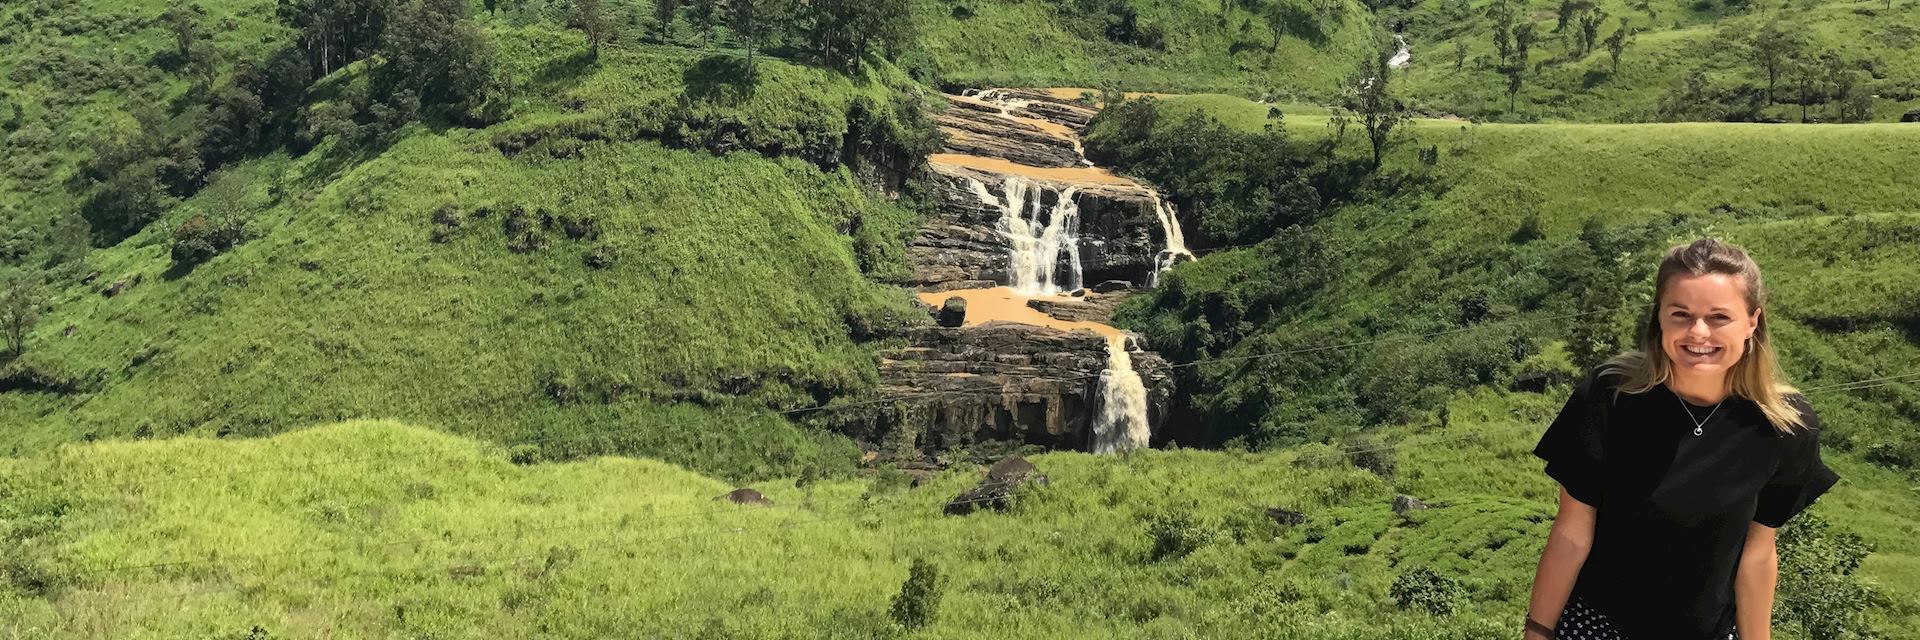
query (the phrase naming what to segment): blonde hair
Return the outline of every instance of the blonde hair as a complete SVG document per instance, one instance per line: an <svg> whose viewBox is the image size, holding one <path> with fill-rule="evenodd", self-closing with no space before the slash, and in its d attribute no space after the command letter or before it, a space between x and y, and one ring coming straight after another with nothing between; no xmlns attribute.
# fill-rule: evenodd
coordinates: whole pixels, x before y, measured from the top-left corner
<svg viewBox="0 0 1920 640"><path fill-rule="evenodd" d="M1662 346L1662 329L1659 320L1660 297L1675 276L1721 274L1737 278L1745 288L1744 297L1749 315L1765 306L1766 292L1759 267L1741 248L1714 238L1702 238L1689 244L1675 245L1667 250L1656 273L1654 296L1643 317L1637 349L1620 353L1599 366L1599 375L1614 373L1624 378L1615 392L1643 393L1671 378L1672 365ZM1751 339L1751 347L1728 371L1727 382L1729 392L1754 402L1776 430L1791 436L1795 427L1807 428L1806 420L1788 396L1804 394L1783 379L1769 334L1767 317L1772 313L1762 313Z"/></svg>

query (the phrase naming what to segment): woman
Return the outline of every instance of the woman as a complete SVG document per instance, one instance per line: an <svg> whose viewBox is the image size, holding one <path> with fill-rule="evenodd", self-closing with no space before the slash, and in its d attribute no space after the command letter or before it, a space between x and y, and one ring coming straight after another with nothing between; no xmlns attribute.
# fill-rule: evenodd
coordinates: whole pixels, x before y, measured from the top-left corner
<svg viewBox="0 0 1920 640"><path fill-rule="evenodd" d="M1777 569L1774 531L1837 483L1838 476L1823 464L1818 450L1819 419L1802 394L1782 380L1768 336L1761 271L1742 249L1710 238L1670 248L1658 268L1653 299L1636 350L1621 353L1586 374L1533 452L1547 461L1545 472L1560 483L1559 511L1537 569L1524 640L1556 638L1650 640L1768 640Z"/></svg>

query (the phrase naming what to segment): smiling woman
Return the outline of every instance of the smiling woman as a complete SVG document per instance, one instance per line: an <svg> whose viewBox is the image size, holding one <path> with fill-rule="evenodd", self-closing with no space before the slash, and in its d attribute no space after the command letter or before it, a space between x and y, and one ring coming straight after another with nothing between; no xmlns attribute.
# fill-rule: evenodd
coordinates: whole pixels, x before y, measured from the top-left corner
<svg viewBox="0 0 1920 640"><path fill-rule="evenodd" d="M1527 638L1639 639L1644 638L1727 639L1768 636L1777 566L1773 532L1838 482L1838 476L1821 462L1818 445L1819 418L1800 392L1782 379L1767 334L1764 287L1758 266L1741 248L1709 238L1669 248L1657 272L1653 302L1644 318L1638 348L1618 355L1588 373L1536 446L1534 454L1547 461L1546 473L1562 484L1559 511L1536 573L1527 624Z"/></svg>

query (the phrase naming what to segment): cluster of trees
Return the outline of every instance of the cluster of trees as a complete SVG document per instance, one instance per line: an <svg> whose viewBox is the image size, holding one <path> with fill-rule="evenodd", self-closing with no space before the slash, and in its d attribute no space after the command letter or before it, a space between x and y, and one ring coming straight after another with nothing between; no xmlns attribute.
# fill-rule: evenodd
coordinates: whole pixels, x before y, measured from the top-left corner
<svg viewBox="0 0 1920 640"><path fill-rule="evenodd" d="M407 123L426 117L445 117L463 124L480 125L498 117L491 42L470 18L468 4L459 0L288 0L279 4L277 18L294 31L293 42L258 59L237 61L231 73L216 83L217 56L203 24L206 12L195 5L171 4L160 19L176 39L172 55L186 62L176 68L194 78L187 95L168 106L144 105L133 111L139 129L128 137L102 136L90 142L92 154L82 173L93 188L81 211L93 228L96 242L111 243L138 231L181 200L201 190L214 170L259 151L290 144L301 150L330 135L346 135L355 143L380 138ZM345 77L335 100L310 111L305 110L310 87L320 79L377 56L379 61L359 77Z"/></svg>
<svg viewBox="0 0 1920 640"><path fill-rule="evenodd" d="M1804 27L1776 20L1768 22L1746 39L1744 51L1757 80L1764 80L1764 86L1754 82L1737 82L1716 86L1703 69L1694 69L1663 93L1656 106L1657 117L1665 121L1699 120L1749 121L1766 119L1765 109L1780 104L1797 105L1799 122L1811 122L1817 114L1815 106L1827 107L1823 120L1838 122L1862 122L1871 119L1873 102L1870 79L1861 62L1847 57L1837 51L1816 47L1808 40Z"/></svg>
<svg viewBox="0 0 1920 640"><path fill-rule="evenodd" d="M1493 21L1493 38L1498 59L1497 70L1507 78L1506 93L1508 100L1508 111L1514 111L1517 96L1523 87L1528 70L1531 48L1536 38L1536 24L1529 19L1525 22L1519 22L1520 12L1525 9L1524 5L1517 7L1509 0L1498 0L1487 9Z"/></svg>
<svg viewBox="0 0 1920 640"><path fill-rule="evenodd" d="M653 37L662 42L674 42L682 22L695 30L703 46L713 46L721 30L748 52L749 66L756 51L772 51L840 70L852 70L870 52L892 57L906 50L913 42L908 0L652 0ZM617 40L620 21L608 18L600 0L574 0L572 25L587 32L596 53L600 43Z"/></svg>

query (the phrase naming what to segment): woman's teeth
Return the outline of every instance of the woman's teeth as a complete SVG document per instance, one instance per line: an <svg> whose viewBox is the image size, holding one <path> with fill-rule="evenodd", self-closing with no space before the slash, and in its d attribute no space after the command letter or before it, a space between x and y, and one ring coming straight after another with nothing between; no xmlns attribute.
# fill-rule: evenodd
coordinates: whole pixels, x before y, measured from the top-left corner
<svg viewBox="0 0 1920 640"><path fill-rule="evenodd" d="M1719 351L1721 347L1698 347L1691 345L1686 345L1682 348L1690 354L1698 356L1706 356L1711 355Z"/></svg>

